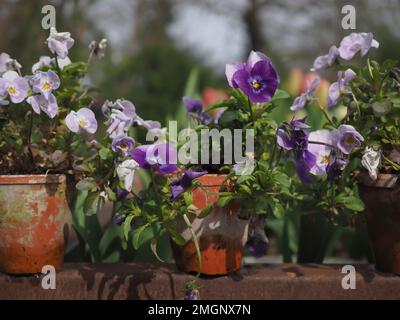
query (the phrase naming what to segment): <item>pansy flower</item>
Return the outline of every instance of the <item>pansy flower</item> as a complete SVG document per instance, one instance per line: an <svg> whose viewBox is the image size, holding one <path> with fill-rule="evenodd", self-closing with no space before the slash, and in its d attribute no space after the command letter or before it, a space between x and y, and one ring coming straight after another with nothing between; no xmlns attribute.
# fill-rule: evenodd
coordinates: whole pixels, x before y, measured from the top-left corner
<svg viewBox="0 0 400 320"><path fill-rule="evenodd" d="M60 85L60 80L58 76L54 71L50 70L46 72L38 71L34 74L34 75L31 80L32 86L32 91L36 93L40 93L47 99L48 99L52 91L58 89Z"/></svg>
<svg viewBox="0 0 400 320"><path fill-rule="evenodd" d="M185 107L188 113L192 118L197 120L201 123L205 125L207 125L211 123L211 116L207 113L203 112L203 105L201 101L196 99L193 99L189 97L185 96L182 100Z"/></svg>
<svg viewBox="0 0 400 320"><path fill-rule="evenodd" d="M347 60L351 60L359 51L361 54L361 56L365 56L371 48L379 48L379 44L373 37L373 33L351 33L351 34L343 38L340 44L338 51L342 59Z"/></svg>
<svg viewBox="0 0 400 320"><path fill-rule="evenodd" d="M171 194L170 198L172 202L173 201L176 200L179 196L187 190L192 187L192 182L196 179L208 173L206 172L208 171L197 171L197 172L190 169L186 170L182 176L181 176L176 180L172 181L170 187Z"/></svg>
<svg viewBox="0 0 400 320"><path fill-rule="evenodd" d="M293 111L299 110L304 108L307 102L311 100L315 96L315 92L320 82L320 78L316 77L313 81L311 85L307 79L306 84L306 91L299 96L294 100L293 105L289 108Z"/></svg>
<svg viewBox="0 0 400 320"><path fill-rule="evenodd" d="M349 85L354 79L356 77L356 73L351 69L347 69L345 72L341 71L338 72L338 81L331 84L328 90L328 106L329 108L335 105L339 100L342 94L348 94L352 92Z"/></svg>
<svg viewBox="0 0 400 320"><path fill-rule="evenodd" d="M117 175L120 180L123 184L123 187L126 191L131 192L134 178L136 169L140 166L139 165L136 161L132 159L128 159L119 164L116 169Z"/></svg>
<svg viewBox="0 0 400 320"><path fill-rule="evenodd" d="M225 73L229 84L232 88L239 88L248 96L250 101L261 103L270 101L274 95L280 81L274 66L269 58L260 52L251 51L251 52L246 63L239 62L231 64L227 64Z"/></svg>
<svg viewBox="0 0 400 320"><path fill-rule="evenodd" d="M50 34L47 40L47 43L50 51L54 54L55 54L62 59L66 58L68 54L68 50L72 47L74 43L74 39L71 38L71 34L68 32L57 32L57 31L53 26L50 30Z"/></svg>
<svg viewBox="0 0 400 320"><path fill-rule="evenodd" d="M51 118L53 118L57 115L58 111L58 107L57 102L55 96L52 94L50 94L47 99L43 94L28 97L27 101L31 106L35 113L40 114L42 110L46 114Z"/></svg>
<svg viewBox="0 0 400 320"><path fill-rule="evenodd" d="M339 55L339 53L338 49L336 46L332 46L330 49L328 54L317 57L314 61L312 70L310 71L318 71L331 67L337 59Z"/></svg>
<svg viewBox="0 0 400 320"><path fill-rule="evenodd" d="M27 80L24 78L18 75L18 73L14 71L6 71L0 80L0 88L2 87L4 92L9 95L10 99L14 103L20 103L27 97L30 88Z"/></svg>
<svg viewBox="0 0 400 320"><path fill-rule="evenodd" d="M76 112L77 111L71 111L67 116L65 120L66 125L71 131L76 133L79 132L93 134L97 131L97 123L94 112L87 108L82 108Z"/></svg>
<svg viewBox="0 0 400 320"><path fill-rule="evenodd" d="M326 173L326 169L329 164L334 142L333 141L333 132L325 129L321 129L323 130L318 130L310 133L308 139L308 151L312 153L316 158L314 166L310 168L310 173L318 176Z"/></svg>
<svg viewBox="0 0 400 320"><path fill-rule="evenodd" d="M340 125L334 132L334 138L336 142L336 145L339 150L345 154L350 154L353 149L353 148L360 147L362 144L364 140L363 136L352 126L350 125Z"/></svg>
<svg viewBox="0 0 400 320"><path fill-rule="evenodd" d="M133 148L135 144L135 140L132 138L125 135L122 135L115 137L112 142L112 150L115 152L120 151L126 157Z"/></svg>

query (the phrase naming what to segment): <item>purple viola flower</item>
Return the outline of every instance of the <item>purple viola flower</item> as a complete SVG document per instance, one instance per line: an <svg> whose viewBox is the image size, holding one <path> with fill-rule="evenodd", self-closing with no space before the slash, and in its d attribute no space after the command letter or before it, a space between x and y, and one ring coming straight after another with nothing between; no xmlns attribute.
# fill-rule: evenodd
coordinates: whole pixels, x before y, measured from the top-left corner
<svg viewBox="0 0 400 320"><path fill-rule="evenodd" d="M316 158L308 149L309 126L305 124L305 118L301 119L293 120L288 124L285 124L280 127L277 132L277 142L280 147L286 150L291 151L294 153L296 161L296 170L300 178L304 182L310 182L309 174L311 169L315 164Z"/></svg>
<svg viewBox="0 0 400 320"><path fill-rule="evenodd" d="M322 129L324 130L318 130L310 133L308 140L308 150L316 157L315 165L310 169L310 173L318 176L322 175L326 173L326 169L329 163L332 150L334 147L334 139L333 132L328 130Z"/></svg>
<svg viewBox="0 0 400 320"><path fill-rule="evenodd" d="M14 71L6 71L0 80L0 87L2 87L4 91L8 94L10 98L13 103L20 103L27 97L30 88L27 80L24 78L18 75L18 73Z"/></svg>
<svg viewBox="0 0 400 320"><path fill-rule="evenodd" d="M311 85L310 84L308 80L307 79L306 86L306 91L295 99L292 106L289 108L293 111L299 110L304 108L307 102L313 98L315 98L315 92L320 82L320 78L316 77L313 81Z"/></svg>
<svg viewBox="0 0 400 320"><path fill-rule="evenodd" d="M135 144L135 140L132 138L125 135L122 135L115 137L112 142L112 149L114 152L121 151L124 156L127 156L129 153L133 148Z"/></svg>
<svg viewBox="0 0 400 320"><path fill-rule="evenodd" d="M124 216L116 215L113 217L113 221L116 225L120 226L124 223L125 219L125 217Z"/></svg>
<svg viewBox="0 0 400 320"><path fill-rule="evenodd" d="M330 181L338 181L340 178L344 169L345 169L349 162L347 159L341 157L337 157L335 158L331 158L329 163L326 169L327 176Z"/></svg>
<svg viewBox="0 0 400 320"><path fill-rule="evenodd" d="M265 233L264 227L264 223L263 219L257 218L253 218L250 222L249 230L248 234L249 238L246 247L250 255L257 257L261 257L267 254L268 244L268 239Z"/></svg>
<svg viewBox="0 0 400 320"><path fill-rule="evenodd" d="M82 108L76 112L72 111L68 114L65 120L66 125L71 131L76 133L79 132L93 134L97 131L97 123L94 112L87 108Z"/></svg>
<svg viewBox="0 0 400 320"><path fill-rule="evenodd" d="M340 125L338 129L336 129L334 133L335 137L335 142L338 149L345 154L350 154L353 149L353 148L362 146L361 145L364 140L363 136L352 126L350 125Z"/></svg>
<svg viewBox="0 0 400 320"><path fill-rule="evenodd" d="M206 172L208 171L199 171L197 172L190 169L188 169L183 175L176 180L172 181L170 187L171 194L170 198L172 202L173 201L176 200L179 196L187 190L192 187L192 182L196 179L208 173Z"/></svg>
<svg viewBox="0 0 400 320"><path fill-rule="evenodd" d="M68 32L57 32L57 31L53 26L50 30L50 34L47 40L47 43L50 50L53 54L55 54L62 59L66 58L68 54L68 50L72 47L74 43L74 39L72 39L70 33Z"/></svg>
<svg viewBox="0 0 400 320"><path fill-rule="evenodd" d="M168 143L161 143L159 144L143 145L136 148L130 152L131 157L137 162L140 168L148 170L153 167L157 171L162 174L169 174L174 172L178 169L176 163L177 165L177 151L175 147Z"/></svg>
<svg viewBox="0 0 400 320"><path fill-rule="evenodd" d="M338 50L341 58L345 60L351 60L360 50L361 56L365 56L371 48L379 48L379 44L373 37L373 33L351 33L351 34L343 38L341 42Z"/></svg>
<svg viewBox="0 0 400 320"><path fill-rule="evenodd" d="M203 112L203 105L201 101L196 99L193 99L189 97L185 96L182 100L184 105L185 106L187 111L192 117L193 118L199 120L199 122L206 125L210 124L212 120L210 115L207 113Z"/></svg>
<svg viewBox="0 0 400 320"><path fill-rule="evenodd" d="M129 194L129 191L119 188L118 189L117 187L116 192L117 201L121 201L125 199Z"/></svg>
<svg viewBox="0 0 400 320"><path fill-rule="evenodd" d="M60 80L58 76L54 71L50 70L46 72L38 71L34 74L34 75L31 80L32 86L32 91L36 93L41 93L47 100L52 91L58 89L60 85Z"/></svg>
<svg viewBox="0 0 400 320"><path fill-rule="evenodd" d="M47 99L43 94L28 97L27 101L31 106L35 113L40 114L41 110L42 111L47 114L50 118L54 118L57 115L58 111L58 105L55 96L52 94L50 94Z"/></svg>
<svg viewBox="0 0 400 320"><path fill-rule="evenodd" d="M339 100L341 95L343 94L347 94L351 93L351 88L350 90L349 84L353 81L356 76L356 74L352 69L348 69L344 72L340 71L338 73L338 81L331 84L328 91L328 107L330 108L335 105L336 105Z"/></svg>
<svg viewBox="0 0 400 320"><path fill-rule="evenodd" d="M313 69L312 67L311 71L319 71L328 68L333 65L333 64L337 59L339 55L339 52L337 47L336 46L332 46L329 51L328 55L323 55L316 58L313 64Z"/></svg>
<svg viewBox="0 0 400 320"><path fill-rule="evenodd" d="M226 64L226 74L229 85L234 88L240 88L249 98L251 102L257 102L261 103L270 101L275 93L280 81L274 66L269 58L260 52L251 51L251 52L246 63L242 63L238 62L233 64Z"/></svg>

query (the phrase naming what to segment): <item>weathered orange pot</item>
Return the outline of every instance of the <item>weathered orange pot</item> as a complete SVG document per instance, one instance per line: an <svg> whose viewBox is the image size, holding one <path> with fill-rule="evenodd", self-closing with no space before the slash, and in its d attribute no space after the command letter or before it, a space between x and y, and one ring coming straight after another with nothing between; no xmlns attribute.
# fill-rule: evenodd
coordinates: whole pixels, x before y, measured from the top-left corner
<svg viewBox="0 0 400 320"><path fill-rule="evenodd" d="M0 176L0 271L12 274L32 274L41 272L44 265L52 265L58 270L63 262L65 245L68 227L71 222L71 216L66 197L66 177L62 175L48 174L50 175L30 175Z"/></svg>
<svg viewBox="0 0 400 320"><path fill-rule="evenodd" d="M360 178L359 184L360 194L366 206L365 210L368 230L376 262L376 269L385 272L394 273L400 275L400 183L399 176L392 174L379 174L377 181L372 181L368 176L363 174Z"/></svg>
<svg viewBox="0 0 400 320"><path fill-rule="evenodd" d="M222 275L232 273L240 269L243 255L244 247L247 240L248 228L248 220L240 219L238 215L240 207L236 204L223 208L217 206L218 196L218 192L226 177L225 175L218 175L208 174L199 178L204 188L195 188L193 191L193 203L200 211L209 205L213 205L212 211L205 218L200 219L193 215L190 218L193 229L195 232L200 247L202 263L201 273L208 275ZM179 270L186 272L199 272L199 264L195 246L189 229L182 223L178 223L178 229L183 237L188 242L183 246L178 246L171 240L174 258Z"/></svg>

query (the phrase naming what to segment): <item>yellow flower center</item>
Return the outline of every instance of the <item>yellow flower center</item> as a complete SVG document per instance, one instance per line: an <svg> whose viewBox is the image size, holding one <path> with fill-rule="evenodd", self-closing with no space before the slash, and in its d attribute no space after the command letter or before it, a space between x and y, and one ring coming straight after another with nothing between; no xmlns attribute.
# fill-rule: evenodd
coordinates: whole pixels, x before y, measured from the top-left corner
<svg viewBox="0 0 400 320"><path fill-rule="evenodd" d="M321 164L327 164L325 165L329 164L329 155L324 155L321 160Z"/></svg>
<svg viewBox="0 0 400 320"><path fill-rule="evenodd" d="M42 89L45 90L50 90L51 88L51 87L50 83L46 81L46 83L45 81L42 85Z"/></svg>
<svg viewBox="0 0 400 320"><path fill-rule="evenodd" d="M88 125L88 123L84 120L79 120L78 124L79 122L79 126L84 127Z"/></svg>
<svg viewBox="0 0 400 320"><path fill-rule="evenodd" d="M256 80L253 80L252 83L252 87L257 90L261 87L261 83Z"/></svg>
<svg viewBox="0 0 400 320"><path fill-rule="evenodd" d="M346 144L351 145L353 145L355 142L355 140L353 136L350 136L346 137Z"/></svg>
<svg viewBox="0 0 400 320"><path fill-rule="evenodd" d="M16 93L15 87L14 86L10 86L8 90L9 94L12 95Z"/></svg>
<svg viewBox="0 0 400 320"><path fill-rule="evenodd" d="M121 142L119 145L119 148L122 150L127 150L128 147L126 143L125 142Z"/></svg>

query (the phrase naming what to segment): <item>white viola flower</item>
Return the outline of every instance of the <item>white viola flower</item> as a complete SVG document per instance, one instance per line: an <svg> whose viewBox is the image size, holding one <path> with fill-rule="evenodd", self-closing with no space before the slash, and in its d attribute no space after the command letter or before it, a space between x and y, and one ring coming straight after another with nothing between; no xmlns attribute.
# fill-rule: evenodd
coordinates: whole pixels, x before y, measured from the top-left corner
<svg viewBox="0 0 400 320"><path fill-rule="evenodd" d="M6 71L0 79L0 88L3 88L3 93L9 94L10 100L14 103L21 103L28 95L29 89L29 84L27 80L19 75L16 71Z"/></svg>
<svg viewBox="0 0 400 320"><path fill-rule="evenodd" d="M310 169L310 173L318 176L322 175L326 173L326 169L329 164L330 160L330 156L332 151L333 142L334 138L332 131L327 130L323 129L324 130L318 130L310 133L308 140L308 151L315 156L316 160L314 166Z"/></svg>
<svg viewBox="0 0 400 320"><path fill-rule="evenodd" d="M47 99L43 94L38 94L40 95L30 96L27 100L27 102L31 105L34 112L38 114L42 111L47 114L50 118L54 118L57 115L58 111L58 107L57 102L55 96L52 94L50 94Z"/></svg>
<svg viewBox="0 0 400 320"><path fill-rule="evenodd" d="M72 63L69 57L68 56L64 58L63 59L59 57L57 57L57 59L58 67L62 70L67 66L71 64Z"/></svg>
<svg viewBox="0 0 400 320"><path fill-rule="evenodd" d="M379 163L380 165L381 155L380 150L377 150L377 151L372 148L368 147L366 147L363 153L361 164L368 170L370 178L373 180L377 180L378 171Z"/></svg>
<svg viewBox="0 0 400 320"><path fill-rule="evenodd" d="M21 69L22 67L20 63L16 60L11 58L7 53L1 53L0 56L0 75L1 75L8 71L17 71Z"/></svg>
<svg viewBox="0 0 400 320"><path fill-rule="evenodd" d="M117 174L119 179L123 182L124 188L126 190L130 192L131 192L134 178L135 172L139 165L136 161L132 159L128 159L119 164L116 169Z"/></svg>
<svg viewBox="0 0 400 320"><path fill-rule="evenodd" d="M233 165L233 169L236 175L250 175L253 173L255 166L254 152L246 152L244 160L240 161Z"/></svg>
<svg viewBox="0 0 400 320"><path fill-rule="evenodd" d="M81 108L78 112L72 111L68 114L65 120L65 124L71 131L76 133L79 132L93 134L97 131L97 121L93 112L93 111L87 108Z"/></svg>
<svg viewBox="0 0 400 320"><path fill-rule="evenodd" d="M40 60L32 66L32 73L34 73L44 67L49 67L54 63L54 59L48 56L42 56L38 59Z"/></svg>
<svg viewBox="0 0 400 320"><path fill-rule="evenodd" d="M49 49L52 53L57 55L59 58L64 59L66 58L68 54L68 50L74 45L74 39L71 38L71 34L68 32L57 32L57 31L53 26L50 30L50 34L48 38L47 37L47 42Z"/></svg>

